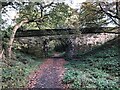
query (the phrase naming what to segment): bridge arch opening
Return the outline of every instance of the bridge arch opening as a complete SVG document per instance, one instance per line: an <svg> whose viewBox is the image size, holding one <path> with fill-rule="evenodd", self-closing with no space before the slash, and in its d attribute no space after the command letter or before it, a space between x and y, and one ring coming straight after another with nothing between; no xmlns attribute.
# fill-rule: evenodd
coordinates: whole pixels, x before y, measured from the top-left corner
<svg viewBox="0 0 120 90"><path fill-rule="evenodd" d="M47 47L48 45L47 50L49 51L45 51L48 53L45 53L49 55L47 56L53 55L55 53L66 53L66 52L68 49L68 44L69 46L68 39L66 38L54 38L47 40L48 41L46 45ZM46 47L45 46L45 48L46 48Z"/></svg>

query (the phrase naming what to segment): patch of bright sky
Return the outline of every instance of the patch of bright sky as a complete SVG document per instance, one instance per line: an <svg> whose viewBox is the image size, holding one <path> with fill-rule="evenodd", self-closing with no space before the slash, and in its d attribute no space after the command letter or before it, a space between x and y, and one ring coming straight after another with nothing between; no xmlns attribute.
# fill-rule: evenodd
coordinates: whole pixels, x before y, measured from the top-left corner
<svg viewBox="0 0 120 90"><path fill-rule="evenodd" d="M15 9L11 8L7 7L9 8L6 8L7 10L6 14L3 14L1 15L3 20L4 20L4 24L2 26L7 28L7 27L11 25L12 27L15 23L14 24L13 20L15 17L17 13L17 11Z"/></svg>
<svg viewBox="0 0 120 90"><path fill-rule="evenodd" d="M78 9L80 8L80 3L87 1L85 0L65 0L65 3L69 5L69 6L73 8Z"/></svg>

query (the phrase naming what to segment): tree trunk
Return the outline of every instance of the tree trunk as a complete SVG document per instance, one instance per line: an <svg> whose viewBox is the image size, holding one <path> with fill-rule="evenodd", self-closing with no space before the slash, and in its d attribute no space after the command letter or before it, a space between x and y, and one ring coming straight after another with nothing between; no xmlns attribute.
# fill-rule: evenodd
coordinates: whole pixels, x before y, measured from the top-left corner
<svg viewBox="0 0 120 90"><path fill-rule="evenodd" d="M2 41L2 37L0 35L0 59L1 61L3 56L4 50L2 47L3 42ZM0 27L1 29L1 27L2 23L1 25L2 21L2 17L1 14L3 13L0 12L0 24L1 24ZM0 10L1 12L2 8L2 3L0 1Z"/></svg>
<svg viewBox="0 0 120 90"><path fill-rule="evenodd" d="M8 57L11 58L12 50L13 43L15 36L16 33L18 29L19 28L25 23L29 21L26 19L22 21L18 24L17 23L13 29L11 37L10 35L10 40L8 44Z"/></svg>
<svg viewBox="0 0 120 90"><path fill-rule="evenodd" d="M4 52L4 48L0 54L0 60L2 60L3 54Z"/></svg>

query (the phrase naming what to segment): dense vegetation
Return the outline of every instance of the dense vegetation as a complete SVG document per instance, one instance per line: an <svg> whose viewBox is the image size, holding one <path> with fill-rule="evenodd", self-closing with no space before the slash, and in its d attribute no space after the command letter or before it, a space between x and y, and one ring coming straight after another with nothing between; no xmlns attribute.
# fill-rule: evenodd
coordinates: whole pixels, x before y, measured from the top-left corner
<svg viewBox="0 0 120 90"><path fill-rule="evenodd" d="M37 70L38 66L43 62L42 60L30 55L23 53L19 51L14 51L14 55L15 55L13 59L9 60L9 65L7 65L4 63L3 62L2 73L2 88L21 88L26 87L26 86L28 82L28 78L29 74L35 70Z"/></svg>
<svg viewBox="0 0 120 90"><path fill-rule="evenodd" d="M40 2L31 2L31 0L27 0L25 3L26 0L11 0L11 2L7 1L9 0L4 0L7 2L4 2L0 1L0 55L0 59L2 59L2 63L1 61L0 64L2 64L2 88L14 88L25 87L28 81L27 76L33 71L43 62L42 60L26 53L24 52L27 51L28 53L28 48L29 48L35 49L31 47L32 45L37 46L34 42L30 42L30 47L27 47L26 43L25 46L27 49L23 48L24 53L17 50L15 50L19 48L15 46L14 45L14 44L19 46L20 47L18 43L14 41L17 30L32 29L52 29L73 28L77 31L78 29L86 27L89 28L93 27L97 28L108 25L113 23L117 26L120 26L120 13L119 6L120 2L112 3L103 2L101 3L96 2L92 3L88 2L81 3L81 4L78 8L80 9L77 9L73 8L69 5L63 2L59 3L59 0L55 3L51 2L48 4L45 3L46 0L40 0ZM65 66L67 69L64 76L63 83L68 85L69 88L105 88L103 89L109 88L113 88L115 89L120 88L120 83L119 79L120 73L119 52L120 54L118 43L111 43L96 49L92 51L83 53L82 51L79 52L77 56L80 58L78 60L74 59L69 60L69 63ZM67 52L66 58L71 57L67 51L69 52L72 46L70 38L69 39L60 39L60 40L56 37L54 37L51 41L49 37L43 37L42 37L41 41L46 39L47 38L48 42L44 42L46 43L44 45L39 43L39 47L35 48L37 51L41 50L42 54L40 55L41 57L43 53L42 50L44 51L48 48L49 48L48 53L47 51L48 56L52 56L54 53L59 52L63 55ZM10 19L12 21L11 25L9 22L7 23L10 13L8 12L13 10L17 13L14 18ZM94 30L92 29L87 31L92 32L90 31L94 32ZM69 47L68 51L65 49ZM68 37L70 37L69 34ZM67 42L70 41L69 43ZM39 48L41 49L36 49Z"/></svg>
<svg viewBox="0 0 120 90"><path fill-rule="evenodd" d="M120 74L120 69L119 54L119 47L118 42L113 42L106 45L100 47L94 51L93 51L89 53L89 52L83 55L82 56L80 59L76 60L70 60L68 64L65 65L65 66L67 69L64 76L63 83L68 84L69 86L69 88L93 88L102 89L100 88L108 89L113 88L111 89L116 89L120 88L120 80L119 82Z"/></svg>

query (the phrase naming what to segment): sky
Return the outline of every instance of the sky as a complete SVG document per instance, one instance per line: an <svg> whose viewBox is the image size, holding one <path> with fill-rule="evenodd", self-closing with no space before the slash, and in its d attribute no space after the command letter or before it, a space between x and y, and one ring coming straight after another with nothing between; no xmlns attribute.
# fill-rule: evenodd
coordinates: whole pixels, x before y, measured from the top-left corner
<svg viewBox="0 0 120 90"><path fill-rule="evenodd" d="M81 3L87 1L85 0L65 0L65 4L66 2L70 7L78 9L76 8L80 8L79 5Z"/></svg>
<svg viewBox="0 0 120 90"><path fill-rule="evenodd" d="M55 1L59 2L57 1L61 2L64 2L70 6L71 7L75 9L79 9L80 7L80 3L87 1L85 0L44 0L45 3L49 3L53 1L57 2ZM17 13L16 10L8 8L8 12L6 13L9 14L4 16L3 14L3 19L8 18L7 23L9 25L14 25L14 22L13 24L12 19L14 19ZM112 26L112 24L109 25Z"/></svg>
<svg viewBox="0 0 120 90"><path fill-rule="evenodd" d="M59 2L57 1L61 2L64 2L70 6L71 7L76 9L79 8L79 3L85 2L87 0L44 0L44 2L49 3L53 1L57 2L55 1ZM3 19L7 19L5 18L9 19L7 20L7 24L12 25L10 24L14 24L12 21L12 19L14 19L17 13L16 10L8 8L7 7L8 10L7 15L2 14L4 15L2 15Z"/></svg>
<svg viewBox="0 0 120 90"><path fill-rule="evenodd" d="M68 4L69 6L73 8L79 8L79 4L86 1L86 0L59 0L60 2L63 2L64 1L65 3ZM11 10L11 9L8 9L8 14L9 16L6 16L8 18L14 19L15 16L16 14L16 11L13 9ZM45 2L50 3L52 0L44 0ZM57 1L58 1L58 0Z"/></svg>

